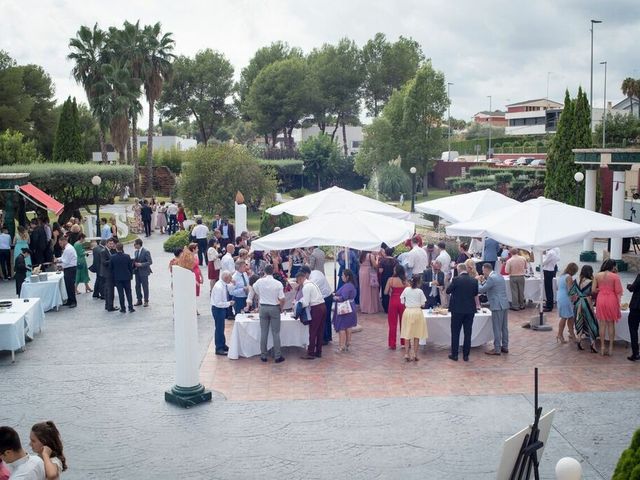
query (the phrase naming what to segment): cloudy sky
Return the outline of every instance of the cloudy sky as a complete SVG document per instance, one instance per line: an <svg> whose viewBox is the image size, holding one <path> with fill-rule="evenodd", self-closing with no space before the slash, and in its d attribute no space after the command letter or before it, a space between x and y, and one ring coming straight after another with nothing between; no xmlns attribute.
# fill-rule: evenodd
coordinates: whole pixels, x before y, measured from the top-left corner
<svg viewBox="0 0 640 480"><path fill-rule="evenodd" d="M70 77L71 62L66 60L68 41L81 25L97 23L104 28L140 19L142 23L161 22L165 31L173 32L177 54L192 55L200 49L212 48L223 52L236 67L236 77L258 48L276 40L284 40L307 51L326 42L332 43L347 35L361 45L381 30L390 40L402 35L416 39L436 68L443 71L451 83L452 116L468 119L477 111L488 109L491 94L494 108L504 108L505 104L546 96L549 77L549 98L561 101L566 87L575 92L580 84L588 90L590 70L590 18L604 21L595 27L594 54L594 106L601 106L603 101L603 68L598 62L608 60L607 98L615 102L622 99L620 84L626 76L640 77L640 50L637 46L637 35L640 30L640 5L637 0L539 0L535 2L521 0L458 0L450 2L434 0L199 0L154 0L67 1L1 0L0 5L0 48L7 50L20 64L31 63L42 65L54 80L58 100L74 95L85 100L84 93Z"/></svg>

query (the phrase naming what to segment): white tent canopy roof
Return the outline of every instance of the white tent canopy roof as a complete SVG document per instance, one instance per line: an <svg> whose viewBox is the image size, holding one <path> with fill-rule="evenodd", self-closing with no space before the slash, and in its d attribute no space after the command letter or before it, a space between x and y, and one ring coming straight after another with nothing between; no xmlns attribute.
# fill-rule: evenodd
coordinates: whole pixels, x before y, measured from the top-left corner
<svg viewBox="0 0 640 480"><path fill-rule="evenodd" d="M250 247L254 250L279 250L298 247L323 246L330 246L347 247L359 250L373 251L380 248L382 242L390 246L396 246L413 235L415 226L412 222L392 218L368 212L356 212L352 213L330 213L313 217L253 241Z"/></svg>
<svg viewBox="0 0 640 480"><path fill-rule="evenodd" d="M586 238L610 238L631 237L640 235L640 225L635 223L562 203L554 200L539 197L513 206L494 211L487 215L474 220L454 224L446 227L447 234L458 236L481 237L490 237L509 246L532 249L546 249L579 242Z"/></svg>
<svg viewBox="0 0 640 480"><path fill-rule="evenodd" d="M377 200L336 187L332 187L315 193L277 205L266 210L270 215L278 215L285 213L301 217L311 217L327 213L340 212L353 212L364 211L400 219L410 219L410 213Z"/></svg>
<svg viewBox="0 0 640 480"><path fill-rule="evenodd" d="M491 189L451 196L424 202L415 205L416 211L423 213L435 215L450 223L463 222L489 214L496 210L507 207L519 204L519 202Z"/></svg>

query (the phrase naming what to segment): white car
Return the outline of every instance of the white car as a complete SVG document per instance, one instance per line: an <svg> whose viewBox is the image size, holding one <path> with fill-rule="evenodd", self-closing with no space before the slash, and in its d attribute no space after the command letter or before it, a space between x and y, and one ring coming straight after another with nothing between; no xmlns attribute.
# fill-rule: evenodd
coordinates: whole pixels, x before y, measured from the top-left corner
<svg viewBox="0 0 640 480"><path fill-rule="evenodd" d="M535 159L527 166L532 167L545 167L546 164L544 159Z"/></svg>

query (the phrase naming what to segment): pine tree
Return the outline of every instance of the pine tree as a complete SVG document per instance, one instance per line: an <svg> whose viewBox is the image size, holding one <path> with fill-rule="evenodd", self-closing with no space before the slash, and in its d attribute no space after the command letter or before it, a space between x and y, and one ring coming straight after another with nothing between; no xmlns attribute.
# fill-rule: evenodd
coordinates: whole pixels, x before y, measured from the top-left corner
<svg viewBox="0 0 640 480"><path fill-rule="evenodd" d="M571 204L575 204L575 183L573 176L575 172L572 149L574 142L574 126L575 120L574 111L575 105L570 96L567 89L565 95L564 108L560 116L556 133L550 143L548 158L546 169L545 186L545 197Z"/></svg>

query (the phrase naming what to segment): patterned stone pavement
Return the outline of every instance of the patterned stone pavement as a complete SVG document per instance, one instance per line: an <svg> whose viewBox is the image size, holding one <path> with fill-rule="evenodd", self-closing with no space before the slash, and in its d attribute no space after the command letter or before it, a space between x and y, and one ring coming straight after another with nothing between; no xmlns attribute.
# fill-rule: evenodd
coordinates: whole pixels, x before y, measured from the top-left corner
<svg viewBox="0 0 640 480"><path fill-rule="evenodd" d="M495 357L482 353L491 346L473 348L468 362L453 362L447 358L449 352L446 347L427 345L420 355L421 362L404 363L402 350L391 351L386 348L387 322L383 314L359 315L359 320L364 327L362 332L353 334L353 345L349 353L337 354L332 343L324 347L322 359L307 361L299 359L302 349L292 347L284 349L286 360L283 364L263 363L256 357L231 360L214 354L210 345L201 368L201 381L210 388L223 394L229 400L237 401L279 399L297 399L411 397L452 395L493 395L531 393L533 368L538 367L540 374L540 391L548 393L640 390L640 364L630 362L625 357L631 354L625 342L616 342L613 357L605 357L585 351L578 351L574 343L556 344L557 317L552 314L546 320L554 326L553 332L541 332L520 328L535 312L533 307L521 312L509 312L510 336L510 353ZM234 322L227 320L226 333L229 339Z"/></svg>

